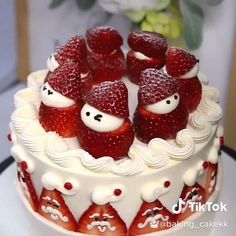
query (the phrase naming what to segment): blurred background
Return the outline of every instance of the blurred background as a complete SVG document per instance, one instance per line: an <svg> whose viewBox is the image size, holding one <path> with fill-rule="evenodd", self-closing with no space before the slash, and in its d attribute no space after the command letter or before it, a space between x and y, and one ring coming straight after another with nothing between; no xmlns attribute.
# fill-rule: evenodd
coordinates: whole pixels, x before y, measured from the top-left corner
<svg viewBox="0 0 236 236"><path fill-rule="evenodd" d="M0 0L0 127L1 136L0 141L0 161L9 156L10 145L7 136L9 132L8 125L14 107L13 96L18 89L24 87L27 76L30 72L45 68L47 58L54 49L76 34L84 34L88 28L100 25L109 25L114 27L126 38L130 30L145 30L159 32L168 37L169 45L180 46L195 53L200 60L200 68L207 76L211 84L219 89L221 93L221 105L224 111L225 141L228 146L236 151L236 104L236 5L236 1L224 0L146 0L142 1L128 0L46 0L42 1L32 0ZM124 42L124 48L128 49Z"/></svg>

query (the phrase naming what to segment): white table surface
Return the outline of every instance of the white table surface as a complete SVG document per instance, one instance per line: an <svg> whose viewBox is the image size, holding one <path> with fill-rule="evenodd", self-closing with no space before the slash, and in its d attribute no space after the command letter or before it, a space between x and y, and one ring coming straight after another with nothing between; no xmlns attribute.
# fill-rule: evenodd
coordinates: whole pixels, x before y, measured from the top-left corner
<svg viewBox="0 0 236 236"><path fill-rule="evenodd" d="M16 191L15 181L16 177L16 167L14 163L0 175L0 236L28 236L26 225L27 225L22 209L22 206L20 200ZM220 221L226 221L229 227L221 228L214 228L210 236L236 236L236 219L234 216L236 213L236 202L235 204L236 189L235 185L236 181L236 162L223 152L222 157L224 167L223 176L223 187L221 192L220 201L227 204L228 212L217 212L215 222Z"/></svg>

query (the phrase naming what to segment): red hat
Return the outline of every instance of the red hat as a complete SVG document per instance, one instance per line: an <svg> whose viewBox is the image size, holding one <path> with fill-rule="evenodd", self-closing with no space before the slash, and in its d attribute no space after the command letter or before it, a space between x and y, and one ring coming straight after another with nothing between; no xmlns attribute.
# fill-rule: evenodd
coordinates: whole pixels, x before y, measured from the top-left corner
<svg viewBox="0 0 236 236"><path fill-rule="evenodd" d="M66 63L59 67L53 72L48 75L46 80L53 89L59 93L67 97L76 101L76 102L81 100L81 82L79 66L77 63L75 63L69 62L71 63Z"/></svg>
<svg viewBox="0 0 236 236"><path fill-rule="evenodd" d="M82 67L86 67L87 65L86 59L87 55L87 49L84 37L82 36L74 36L76 37L72 37L66 44L59 48L54 52L54 56L59 65L63 65L65 62L69 62L70 61L79 63L82 68L81 68L81 72L82 71L86 70Z"/></svg>
<svg viewBox="0 0 236 236"><path fill-rule="evenodd" d="M174 78L171 77L166 74L165 74L157 69L151 68L150 68L143 71L140 78L140 82L139 86L138 97L139 105L148 105L153 104L162 100L178 92L179 88L179 86Z"/></svg>
<svg viewBox="0 0 236 236"><path fill-rule="evenodd" d="M90 105L96 108L101 111L109 114L112 115L124 118L128 118L129 116L128 101L128 91L125 85L122 81L107 81L102 83L97 86L87 95L86 102Z"/></svg>

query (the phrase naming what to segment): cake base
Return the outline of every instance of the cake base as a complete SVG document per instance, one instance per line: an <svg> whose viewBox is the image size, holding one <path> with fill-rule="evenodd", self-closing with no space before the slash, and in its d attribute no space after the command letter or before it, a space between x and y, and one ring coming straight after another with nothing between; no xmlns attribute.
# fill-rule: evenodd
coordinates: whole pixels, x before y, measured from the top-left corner
<svg viewBox="0 0 236 236"><path fill-rule="evenodd" d="M30 205L23 195L23 194L18 184L17 188L18 192L23 203L23 207L27 218L28 218L27 222L29 222L29 235L40 236L44 235L45 236L87 236L81 233L72 232L65 230L59 226L50 222L37 213L33 211ZM146 234L143 236L180 236L178 235L185 236L208 236L213 228L209 227L199 227L200 223L204 222L208 223L213 221L215 216L215 211L207 211L205 212L198 212L194 214L186 220L179 225L168 230L156 232L157 233ZM218 168L217 182L214 193L212 195L207 201L217 203L222 183L222 163L220 160Z"/></svg>

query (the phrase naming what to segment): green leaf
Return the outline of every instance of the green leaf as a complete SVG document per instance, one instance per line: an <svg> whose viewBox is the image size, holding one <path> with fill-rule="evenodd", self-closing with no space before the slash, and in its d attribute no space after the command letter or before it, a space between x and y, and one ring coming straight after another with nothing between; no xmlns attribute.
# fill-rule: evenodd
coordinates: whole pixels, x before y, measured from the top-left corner
<svg viewBox="0 0 236 236"><path fill-rule="evenodd" d="M125 13L129 19L133 22L137 23L142 21L145 16L146 12L144 10L136 11L128 10L130 11L128 11Z"/></svg>
<svg viewBox="0 0 236 236"><path fill-rule="evenodd" d="M203 11L200 6L197 5L190 0L180 0L180 9L184 20L183 31L185 40L188 47L193 50L198 48L201 44L202 40L202 32L204 16Z"/></svg>
<svg viewBox="0 0 236 236"><path fill-rule="evenodd" d="M213 6L215 6L221 3L223 0L207 0L207 4Z"/></svg>
<svg viewBox="0 0 236 236"><path fill-rule="evenodd" d="M49 6L50 9L53 9L58 7L66 1L67 0L52 0Z"/></svg>
<svg viewBox="0 0 236 236"><path fill-rule="evenodd" d="M159 1L154 0L156 1L156 5L155 10L156 10L160 11L165 9L170 5L171 1L172 0L157 0Z"/></svg>
<svg viewBox="0 0 236 236"><path fill-rule="evenodd" d="M87 10L93 6L96 0L76 0L76 3L79 9L86 10Z"/></svg>

